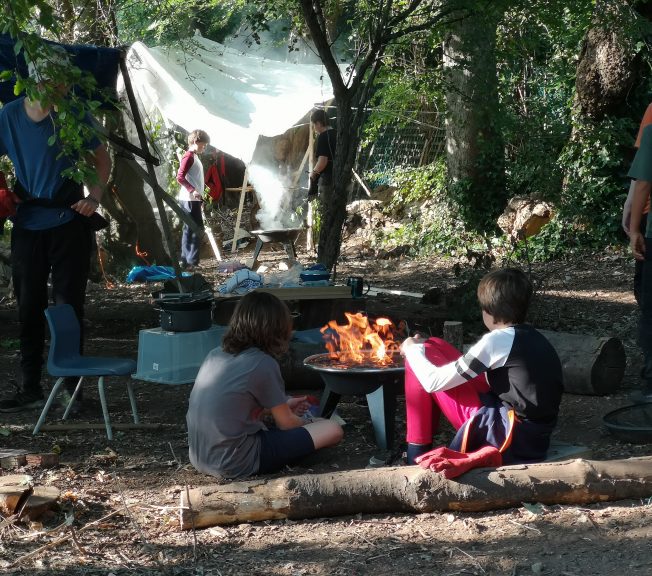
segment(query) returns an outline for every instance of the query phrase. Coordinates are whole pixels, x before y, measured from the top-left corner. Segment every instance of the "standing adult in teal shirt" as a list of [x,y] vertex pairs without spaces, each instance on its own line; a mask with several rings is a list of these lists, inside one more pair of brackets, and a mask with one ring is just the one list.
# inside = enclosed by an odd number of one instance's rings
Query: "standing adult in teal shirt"
[[639,344],[642,350],[644,362],[641,374],[642,389],[631,396],[634,402],[652,402],[652,218],[648,218],[645,235],[639,230],[646,202],[652,190],[652,125],[648,125],[643,131],[640,145],[629,172],[628,176],[636,181],[631,208],[630,231],[630,244],[633,255],[637,260],[645,262],[642,272],[641,293],[640,299]]
[[[29,65],[30,76],[36,81],[37,97],[16,99],[0,109],[0,156],[5,155],[12,161],[16,176],[15,191],[22,201],[12,217],[11,256],[13,286],[17,301],[20,325],[21,389],[15,396],[0,400],[0,412],[17,412],[41,407],[44,403],[41,382],[45,336],[45,322],[44,311],[48,304],[48,277],[52,284],[52,301],[56,304],[71,304],[82,326],[85,294],[94,242],[90,219],[98,208],[110,171],[110,159],[106,149],[95,136],[85,142],[86,160],[94,169],[96,176],[88,185],[88,195],[84,196],[83,186],[63,176],[63,171],[74,166],[76,160],[64,154],[57,130],[57,111],[51,101],[53,92],[64,96],[69,88],[56,80],[56,70],[62,71],[69,64],[64,50]],[[74,391],[76,382],[66,381],[68,392]],[[93,121],[89,115],[78,121],[88,125]]]

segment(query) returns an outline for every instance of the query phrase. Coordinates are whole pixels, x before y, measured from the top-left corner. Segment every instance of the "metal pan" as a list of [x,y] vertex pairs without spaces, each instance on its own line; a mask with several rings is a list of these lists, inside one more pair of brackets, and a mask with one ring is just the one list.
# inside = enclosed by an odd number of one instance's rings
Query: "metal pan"
[[272,242],[285,243],[293,243],[304,229],[305,228],[291,228],[287,229],[256,230],[250,232],[255,236],[263,242],[266,243]]

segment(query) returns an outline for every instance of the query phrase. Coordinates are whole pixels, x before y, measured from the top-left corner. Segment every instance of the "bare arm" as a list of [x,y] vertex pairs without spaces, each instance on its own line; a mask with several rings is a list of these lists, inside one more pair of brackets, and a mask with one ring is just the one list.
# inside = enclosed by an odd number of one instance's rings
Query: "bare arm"
[[103,143],[99,145],[92,153],[90,160],[94,167],[97,177],[94,183],[88,186],[89,192],[88,196],[72,205],[72,209],[84,216],[91,216],[99,206],[101,200],[110,174],[111,166],[111,161],[107,150]]
[[290,407],[286,402],[277,406],[271,408],[271,413],[278,428],[282,430],[286,430],[300,427],[304,425],[305,421],[301,418],[293,413]]
[[638,260],[644,260],[645,256],[645,244],[643,235],[640,231],[640,225],[646,200],[649,196],[652,189],[652,182],[641,180],[637,180],[634,190],[631,207],[631,213],[629,229],[630,241],[630,246],[634,257]]
[[630,230],[631,208],[634,195],[634,191],[636,184],[636,180],[631,180],[629,189],[627,197],[623,206],[623,211],[621,223],[623,229],[629,237]]
[[313,169],[313,174],[318,175],[322,173],[326,168],[328,164],[329,160],[327,156],[319,156],[315,165]]

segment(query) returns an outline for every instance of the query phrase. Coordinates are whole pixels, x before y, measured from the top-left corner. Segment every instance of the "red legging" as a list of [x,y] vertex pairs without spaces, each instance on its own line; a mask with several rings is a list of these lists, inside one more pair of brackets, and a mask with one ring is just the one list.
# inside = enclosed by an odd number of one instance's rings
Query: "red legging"
[[[482,405],[478,394],[489,391],[489,387],[484,376],[480,375],[460,385],[445,391],[430,393],[424,390],[408,363],[405,363],[405,388],[407,423],[407,442],[413,444],[428,444],[432,443],[433,431],[437,430],[442,412],[457,431]],[[444,340],[432,337],[425,342],[425,351],[427,359],[436,366],[442,366],[458,359],[462,355],[459,351]]]

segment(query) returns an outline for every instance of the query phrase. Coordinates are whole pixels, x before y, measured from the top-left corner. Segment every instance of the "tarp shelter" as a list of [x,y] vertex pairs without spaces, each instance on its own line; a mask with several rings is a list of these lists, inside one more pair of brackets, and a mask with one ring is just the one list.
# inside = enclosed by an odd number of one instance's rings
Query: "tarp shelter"
[[173,48],[149,48],[138,42],[132,45],[127,56],[129,74],[146,113],[158,112],[168,126],[178,126],[188,131],[198,128],[207,131],[216,147],[248,163],[252,158],[259,136],[273,137],[282,134],[302,119],[318,103],[324,103],[332,98],[332,90],[329,78],[322,65],[283,62],[246,54],[196,35],[192,40],[193,47],[184,51]]
[[[111,95],[115,95],[121,53],[120,49],[81,45],[68,45],[49,42],[50,44],[63,47],[72,57],[72,63],[80,69],[93,75],[96,80],[98,89],[108,90]],[[15,40],[8,35],[0,35],[0,71],[9,70],[18,70],[22,76],[27,77],[27,66],[22,50],[17,56],[14,52]],[[0,83],[0,102],[7,103],[17,98],[14,93],[15,77]],[[104,101],[98,96],[98,101]]]
[[[124,62],[124,52],[118,49],[79,45],[67,45],[46,41],[51,44],[63,47],[72,57],[72,63],[95,77],[98,89],[108,89],[112,94],[116,94],[116,89],[118,73],[121,72],[139,138],[140,148],[114,134],[107,135],[112,141],[145,159],[147,170],[141,169],[144,180],[149,184],[153,191],[168,252],[174,263],[174,248],[171,243],[169,223],[166,217],[163,202],[167,203],[183,221],[188,223],[200,236],[204,233],[194,222],[165,192],[157,183],[152,163],[160,162],[150,154],[147,142],[131,85]],[[0,71],[7,70],[17,71],[24,77],[27,73],[27,65],[22,51],[15,53],[15,40],[8,35],[0,35]],[[4,103],[15,99],[14,86],[17,78],[13,77],[8,80],[0,83],[0,101]],[[111,107],[110,102],[105,103]],[[98,100],[103,101],[98,95]]]

